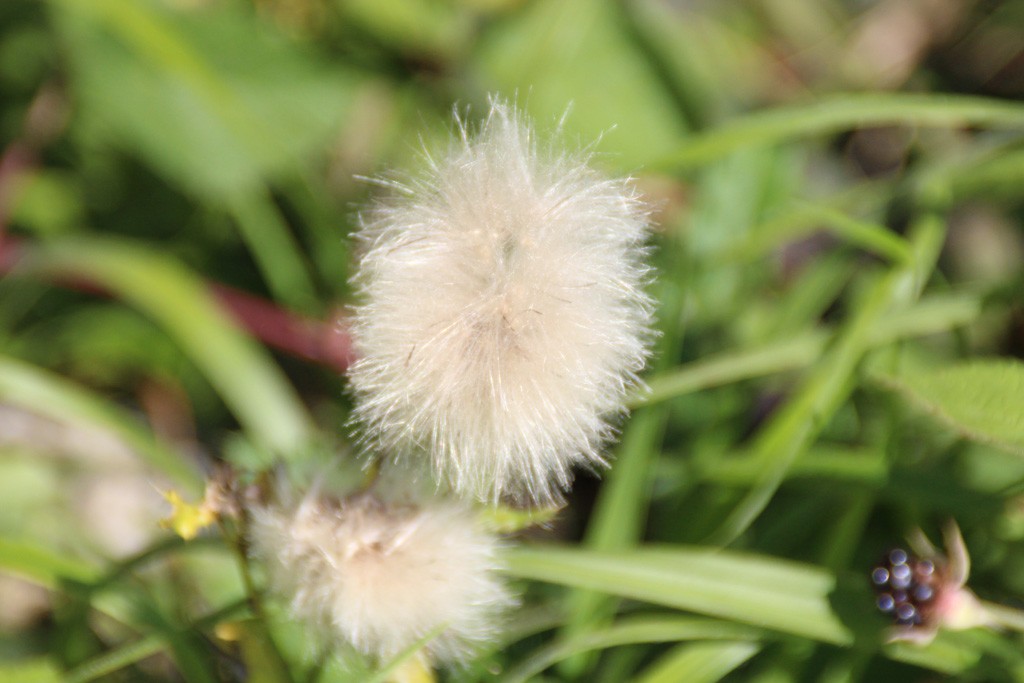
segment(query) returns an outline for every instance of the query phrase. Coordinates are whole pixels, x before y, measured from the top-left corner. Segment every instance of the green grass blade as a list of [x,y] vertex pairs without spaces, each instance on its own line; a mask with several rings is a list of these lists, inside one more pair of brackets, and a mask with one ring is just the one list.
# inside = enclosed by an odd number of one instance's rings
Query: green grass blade
[[896,234],[886,227],[867,221],[855,219],[844,212],[827,206],[803,203],[809,214],[823,223],[825,227],[838,237],[897,264],[907,263],[913,255],[906,239]]
[[183,187],[219,205],[231,194],[261,190],[269,177],[294,169],[312,153],[319,153],[335,132],[355,83],[338,64],[330,68],[281,36],[243,7],[216,7],[197,15],[154,3],[125,0],[50,0],[62,50],[69,63],[69,85],[77,91],[76,105],[113,131],[117,146],[135,153]]
[[[818,361],[833,333],[824,328],[805,332],[782,341],[746,349],[728,351],[683,365],[678,369],[650,380],[648,389],[633,396],[630,400],[631,407],[655,403],[701,390],[806,367]],[[881,316],[868,334],[868,348],[877,348],[901,340],[948,331],[972,322],[981,314],[982,297],[976,294],[960,293],[929,297],[910,309]]]
[[204,480],[200,473],[188,464],[185,458],[165,446],[131,416],[114,404],[66,379],[33,365],[12,358],[0,357],[0,400],[58,421],[99,429],[114,434],[147,462],[189,493],[196,495],[202,492]]
[[[507,572],[518,577],[596,591],[729,620],[844,647],[854,644],[854,633],[839,618],[831,605],[851,599],[864,602],[869,612],[871,595],[864,580],[863,592],[846,593],[850,588],[840,588],[834,573],[820,567],[728,550],[676,546],[649,547],[617,552],[597,552],[560,547],[516,548],[506,558]],[[980,659],[979,649],[967,633],[942,634],[928,647],[893,644],[882,650],[887,657],[944,673],[954,673],[970,667]],[[871,626],[859,625],[856,643],[874,649],[882,633],[871,634]]]
[[156,635],[150,635],[139,640],[119,647],[109,652],[94,658],[76,667],[64,675],[61,683],[87,683],[120,670],[135,663],[164,650],[165,646],[163,639]]
[[930,181],[935,184],[948,183],[950,192],[958,201],[978,197],[988,199],[992,198],[1016,201],[1019,196],[1019,191],[1024,179],[1024,151],[1013,151],[998,154],[991,158],[964,167],[958,166]]
[[786,245],[816,233],[821,229],[820,207],[846,214],[876,214],[884,210],[891,200],[896,189],[892,184],[876,180],[862,182],[851,188],[818,198],[812,203],[805,201],[791,201],[771,212],[759,220],[743,238],[729,245],[719,257],[726,263],[738,261],[747,262],[768,257]]
[[[60,591],[78,594],[82,590],[88,590],[104,578],[103,571],[81,558],[64,556],[30,542],[0,537],[0,571],[9,573],[53,591]],[[136,607],[130,596],[110,592],[89,597],[94,608],[111,616],[123,623],[137,626]]]
[[689,683],[713,683],[719,680],[757,654],[761,648],[759,644],[750,642],[709,642],[687,644],[675,648],[653,665],[641,676],[635,679],[637,683],[676,683],[683,680]]
[[310,277],[307,264],[297,241],[275,205],[265,191],[260,191],[238,196],[230,201],[231,212],[270,290],[278,301],[292,308],[308,314],[317,312],[317,303],[313,283]]
[[[810,478],[833,479],[849,483],[861,483],[880,488],[887,482],[890,469],[884,454],[876,449],[856,448],[816,444],[809,449],[804,456],[795,462],[789,473],[790,478],[806,477]],[[700,464],[695,474],[703,481],[735,486],[749,486],[756,482],[758,474],[756,468],[752,467],[748,455],[738,455],[734,457],[714,458]]]
[[280,454],[293,454],[308,444],[312,437],[312,424],[295,391],[265,351],[242,333],[226,316],[198,278],[175,261],[136,245],[108,240],[79,239],[55,243],[28,254],[22,272],[54,277],[79,278],[104,288],[152,317],[175,339],[204,373],[242,425],[256,440]]
[[35,658],[28,661],[9,664],[0,662],[0,679],[6,683],[62,683],[62,679],[58,668],[50,657],[44,658]]
[[194,628],[211,626],[222,619],[237,613],[248,604],[246,600],[238,600],[191,624],[183,625],[170,621],[164,617],[147,592],[132,582],[112,583],[113,576],[81,558],[61,555],[30,542],[0,537],[0,571],[9,573],[51,590],[65,593],[71,600],[109,616],[140,634],[140,640],[87,661],[69,675],[69,680],[90,680],[133,663],[158,650],[171,650],[188,667],[193,680],[212,680],[205,646],[196,636]]
[[[592,549],[609,550],[630,547],[639,541],[647,515],[649,496],[647,489],[650,471],[658,455],[668,417],[667,406],[652,406],[636,413],[625,427],[616,451],[616,461],[601,489],[586,532],[585,544]],[[606,596],[579,590],[569,597],[570,616],[563,633],[565,637],[572,638],[611,618],[615,605]],[[667,323],[657,347],[654,375],[666,371],[672,359],[678,356],[683,334],[678,324]],[[681,320],[684,304],[684,289],[679,282],[666,281],[661,284],[659,319],[665,321]],[[579,675],[588,663],[586,656],[567,661],[561,666],[569,675]],[[681,245],[673,245],[668,248],[676,250],[671,263],[683,262]]]
[[541,649],[502,678],[503,683],[524,683],[556,663],[577,654],[626,645],[648,643],[666,643],[700,639],[723,639],[756,638],[761,632],[757,629],[740,624],[703,618],[644,616],[625,619],[605,629],[581,635],[569,640],[556,642]]
[[814,330],[784,341],[747,349],[728,351],[682,365],[679,369],[651,379],[647,389],[637,393],[630,400],[630,405],[637,406],[659,403],[676,397],[735,382],[800,368],[817,360],[827,345],[829,333],[823,330]]
[[835,577],[827,571],[811,566],[734,552],[687,548],[646,548],[614,552],[582,551],[560,548],[524,548],[510,552],[507,561],[509,572],[516,576],[577,587],[695,612],[840,645],[852,643],[852,634],[831,611],[828,597],[835,587]]
[[168,73],[176,74],[225,120],[236,136],[244,136],[245,144],[255,148],[281,144],[269,136],[270,131],[259,127],[261,123],[253,113],[247,111],[241,101],[198,51],[178,34],[167,20],[167,15],[129,0],[97,0],[87,3],[69,3],[65,0],[58,0],[57,5],[66,3],[77,11],[85,11],[113,32],[135,51],[136,55]]
[[926,648],[911,644],[903,643],[894,643],[887,646],[884,651],[888,658],[951,675],[965,670],[977,664],[981,656],[979,650],[957,643],[953,638],[940,637]]
[[[87,683],[120,670],[156,653],[166,650],[168,646],[167,637],[161,634],[151,634],[139,640],[117,647],[75,667],[64,675],[61,683]],[[226,619],[237,618],[245,613],[248,603],[247,599],[242,599],[214,611],[183,628],[181,632],[207,629]]]
[[912,241],[914,253],[911,263],[895,268],[873,285],[856,307],[849,320],[839,332],[834,342],[793,396],[760,432],[752,449],[760,474],[758,483],[744,496],[708,541],[713,545],[726,545],[738,538],[767,506],[794,461],[805,451],[852,390],[854,373],[869,347],[870,331],[891,307],[903,308],[919,294],[934,267],[945,233],[945,225],[936,217],[928,215],[914,224]]
[[675,151],[654,162],[651,166],[658,169],[677,170],[700,165],[722,158],[741,148],[771,144],[795,138],[830,134],[858,127],[904,125],[937,127],[956,126],[978,126],[1005,128],[1024,127],[1024,105],[979,97],[907,94],[871,94],[832,95],[807,105],[785,106],[740,117],[706,133],[690,138]]
[[0,569],[18,576],[31,582],[52,590],[58,589],[61,582],[72,581],[81,584],[90,584],[102,578],[102,571],[79,559],[61,556],[29,543],[0,538]]

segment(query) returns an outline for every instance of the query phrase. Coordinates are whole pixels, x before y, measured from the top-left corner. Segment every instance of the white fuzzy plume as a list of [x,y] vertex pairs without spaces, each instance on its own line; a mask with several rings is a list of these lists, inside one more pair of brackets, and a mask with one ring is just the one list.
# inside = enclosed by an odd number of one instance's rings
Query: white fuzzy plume
[[623,411],[623,400],[648,357],[652,305],[643,288],[649,276],[644,245],[649,229],[646,209],[626,180],[609,180],[588,166],[588,156],[538,144],[529,123],[509,105],[495,99],[480,131],[463,133],[445,154],[428,159],[427,169],[363,215],[359,239],[362,250],[355,281],[363,300],[354,313],[353,335],[358,358],[349,375],[356,399],[355,414],[371,447],[406,461],[429,454],[435,475],[449,481],[458,492],[489,501],[502,497],[542,504],[554,502],[571,483],[573,465],[604,465],[600,449],[613,432],[606,419]]
[[309,497],[296,507],[271,505],[253,510],[250,540],[252,553],[267,566],[271,590],[288,601],[294,618],[314,628],[326,643],[347,642],[363,653],[386,661],[441,626],[442,632],[427,645],[426,652],[438,664],[463,660],[495,633],[495,619],[514,601],[496,574],[498,545],[496,537],[482,529],[470,510],[447,502],[424,507],[387,505],[366,493],[344,501]]

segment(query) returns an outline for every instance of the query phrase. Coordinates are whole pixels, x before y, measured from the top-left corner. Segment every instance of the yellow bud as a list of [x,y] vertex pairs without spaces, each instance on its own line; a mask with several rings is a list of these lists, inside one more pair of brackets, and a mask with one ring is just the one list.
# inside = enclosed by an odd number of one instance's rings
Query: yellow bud
[[163,493],[165,498],[172,506],[171,516],[160,523],[162,527],[171,529],[186,541],[195,538],[200,530],[216,522],[216,514],[213,508],[204,501],[198,505],[186,503],[175,490],[170,490]]

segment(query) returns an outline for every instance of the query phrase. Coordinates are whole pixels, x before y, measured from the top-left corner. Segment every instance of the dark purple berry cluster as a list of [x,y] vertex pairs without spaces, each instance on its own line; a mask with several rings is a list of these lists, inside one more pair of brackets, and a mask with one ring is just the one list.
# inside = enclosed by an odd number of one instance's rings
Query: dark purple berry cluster
[[895,624],[902,626],[919,626],[925,623],[935,599],[939,585],[938,570],[932,561],[911,556],[905,550],[897,548],[891,551],[886,557],[883,563],[875,568],[872,573],[872,581],[877,592],[876,604],[879,610],[891,616]]

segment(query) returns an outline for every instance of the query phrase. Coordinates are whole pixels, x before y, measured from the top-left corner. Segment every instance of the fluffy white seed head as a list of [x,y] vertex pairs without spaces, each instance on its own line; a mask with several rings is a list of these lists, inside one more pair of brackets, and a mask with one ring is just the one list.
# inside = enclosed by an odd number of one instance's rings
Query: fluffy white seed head
[[250,543],[253,555],[267,566],[271,590],[289,602],[292,617],[312,627],[326,645],[346,642],[364,654],[387,660],[442,626],[443,631],[426,646],[426,653],[439,664],[461,661],[495,634],[496,619],[515,601],[497,575],[499,540],[483,529],[468,509],[449,502],[424,507],[387,505],[371,495],[365,494],[339,502],[335,499],[309,497],[297,506],[271,505],[253,510]]
[[649,276],[644,247],[649,228],[646,209],[627,180],[609,180],[588,165],[589,156],[538,143],[530,124],[507,103],[493,100],[486,122],[474,133],[459,123],[460,136],[446,153],[428,157],[425,172],[407,181],[391,183],[394,192],[363,214],[358,238],[362,249],[355,281],[363,301],[355,310],[352,331],[358,358],[349,375],[356,399],[355,416],[372,448],[406,461],[429,456],[436,476],[450,482],[458,492],[489,501],[502,497],[542,504],[554,502],[571,482],[573,465],[603,465],[601,449],[612,432],[608,419],[623,410],[623,400],[648,357],[652,304],[643,288]]

